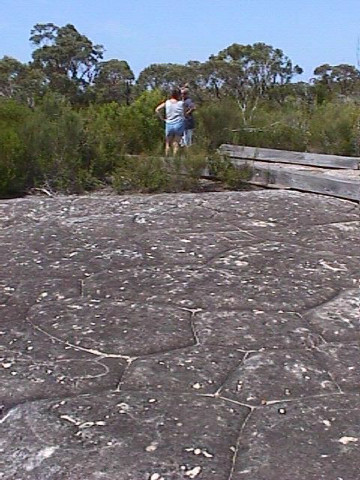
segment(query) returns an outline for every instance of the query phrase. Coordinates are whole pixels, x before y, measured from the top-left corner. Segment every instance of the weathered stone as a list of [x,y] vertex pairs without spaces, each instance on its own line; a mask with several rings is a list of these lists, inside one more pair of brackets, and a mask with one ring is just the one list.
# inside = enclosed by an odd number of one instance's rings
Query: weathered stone
[[154,355],[134,361],[127,371],[122,381],[121,390],[145,390],[179,392],[216,393],[231,372],[242,360],[244,353],[234,349],[229,349],[222,347],[208,347],[197,346],[172,352]]
[[321,395],[339,391],[338,387],[321,364],[310,351],[269,351],[250,354],[225,383],[221,391],[222,396],[250,405],[258,405],[279,400],[305,397],[315,395]]
[[125,356],[136,356],[165,351],[193,345],[195,341],[192,330],[189,313],[179,309],[156,305],[119,302],[107,300],[99,301],[90,301],[79,299],[73,300],[45,303],[31,308],[28,315],[28,319],[34,327],[54,339],[89,353],[100,356],[118,358]]
[[354,344],[322,344],[314,353],[319,359],[330,374],[332,379],[339,385],[341,389],[347,392],[360,392],[360,374],[359,370],[360,360],[360,343]]
[[241,267],[241,271],[236,272],[211,268],[205,268],[198,272],[194,272],[188,282],[188,288],[192,295],[192,303],[194,307],[209,308],[213,311],[217,309],[233,309],[246,310],[253,308],[269,311],[284,311],[301,312],[328,301],[334,297],[339,290],[334,286],[330,286],[318,279],[314,281],[299,277],[289,279],[287,276],[272,275],[262,274],[260,269],[257,273],[246,272],[245,267]]
[[312,328],[321,334],[329,341],[342,341],[360,339],[360,289],[351,289],[343,292],[328,302],[309,312],[306,317]]
[[42,275],[42,278],[38,276],[32,279],[28,278],[24,280],[20,280],[8,301],[8,305],[16,305],[28,308],[35,304],[39,304],[40,303],[79,297],[81,293],[81,284],[80,280],[69,278],[48,278]]
[[[337,260],[345,255],[350,256],[347,258],[359,260],[360,254],[359,249],[360,227],[360,222],[353,219],[353,221],[338,222],[332,223],[326,225],[312,226],[306,229],[300,229],[291,240],[300,245],[313,251],[322,252],[331,252],[337,255]],[[342,268],[340,266],[336,268]]]
[[359,407],[360,397],[356,395],[336,395],[272,405],[256,410],[249,419],[243,431],[237,452],[233,478],[237,480],[297,480],[354,480],[358,478],[358,456],[360,437],[360,412]]
[[114,358],[92,354],[72,347],[65,342],[56,340],[55,336],[49,336],[33,327],[29,322],[21,319],[18,309],[7,307],[7,313],[6,318],[0,315],[0,400],[5,408],[29,400],[70,396],[116,388],[127,365],[126,358]]
[[194,232],[186,233],[170,231],[172,232],[161,232],[154,232],[150,235],[144,236],[142,244],[145,248],[144,257],[144,262],[157,265],[190,265],[196,268],[210,264],[215,259],[226,251],[231,250],[237,246],[251,244],[254,237],[246,232],[235,232],[231,231],[217,232]]
[[37,197],[0,201],[0,464],[0,480],[242,480],[355,480],[357,476],[357,449],[359,441],[358,386],[360,296],[359,209],[355,203],[291,191],[261,191],[171,195]]
[[279,348],[288,347],[299,348],[306,345],[306,339],[312,334],[306,323],[298,313],[278,312],[267,312],[258,309],[245,311],[231,310],[201,311],[196,313],[194,317],[194,322],[195,330],[200,342],[209,345],[221,345],[231,347],[235,347],[244,350],[257,350],[263,348]]
[[17,282],[9,280],[7,281],[3,280],[5,281],[0,281],[0,305],[2,304],[6,304],[11,297],[15,291],[17,286]]
[[[0,439],[5,469],[4,480],[19,478],[26,480],[52,479],[59,480],[64,478],[93,480],[101,478],[119,480],[147,480],[151,478],[181,479],[195,478],[195,473],[199,472],[199,478],[212,478],[216,480],[227,480],[239,431],[248,413],[248,409],[213,398],[190,395],[149,393],[86,395],[60,401],[39,401],[18,406],[7,413],[0,425]],[[193,478],[189,472],[194,472]]]
[[83,292],[84,296],[94,299],[113,299],[122,301],[136,299],[140,302],[144,303],[152,300],[162,302],[164,297],[176,303],[180,299],[188,299],[188,303],[191,303],[189,295],[188,281],[194,274],[193,270],[189,268],[178,266],[172,268],[164,267],[147,266],[142,268],[111,270],[107,270],[91,276],[83,281]]

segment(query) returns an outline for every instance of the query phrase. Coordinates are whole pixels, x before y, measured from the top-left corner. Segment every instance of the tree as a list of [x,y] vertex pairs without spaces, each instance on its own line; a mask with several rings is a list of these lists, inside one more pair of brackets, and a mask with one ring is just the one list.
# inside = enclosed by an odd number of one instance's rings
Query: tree
[[14,98],[17,90],[18,84],[18,80],[25,67],[22,63],[12,57],[4,56],[0,61],[0,95],[6,97],[10,98]]
[[213,59],[205,62],[193,61],[189,61],[186,65],[186,70],[184,73],[184,83],[188,84],[188,85],[191,90],[191,94],[197,104],[201,104],[207,100],[216,98],[216,99],[220,98],[219,81],[218,77],[214,73],[216,69],[213,64]]
[[292,63],[288,57],[279,49],[275,49],[271,46],[261,43],[256,43],[253,45],[242,45],[234,43],[214,56],[209,57],[209,65],[213,70],[210,76],[212,83],[220,90],[235,97],[243,114],[244,123],[250,120],[260,98],[264,97],[268,90],[272,87],[279,84],[283,85],[289,83],[294,75],[302,73],[302,69],[298,66],[293,67]]
[[5,56],[0,61],[0,96],[14,99],[33,107],[35,102],[35,98],[40,96],[44,93],[45,85],[45,77],[41,70],[34,68],[30,65],[24,64],[14,58]]
[[184,82],[186,68],[184,65],[167,63],[165,64],[152,64],[144,69],[140,74],[137,81],[137,85],[141,91],[158,89],[164,91],[168,91],[175,87],[181,86]]
[[197,103],[201,103],[212,96],[218,96],[218,91],[212,77],[213,68],[209,66],[209,62],[189,61],[186,65],[166,63],[168,64],[153,64],[143,70],[140,74],[137,81],[137,87],[141,93],[146,90],[154,90],[158,89],[168,93],[172,88],[182,86],[186,84],[190,88],[192,97]]
[[22,128],[28,117],[32,113],[31,110],[12,99],[0,98],[0,197],[16,194],[23,192],[27,178],[27,163],[24,154],[25,146],[21,134]]
[[114,101],[123,104],[129,105],[130,103],[133,83],[135,77],[127,62],[114,59],[108,61],[99,63],[96,67],[96,72],[94,82],[94,88],[97,100],[103,103]]
[[328,64],[324,64],[317,67],[314,71],[315,78],[312,79],[315,85],[327,87],[329,93],[339,93],[342,95],[349,95],[357,91],[360,86],[360,71],[354,66],[346,64],[342,64],[334,66]]
[[84,92],[88,86],[92,83],[98,61],[102,59],[104,50],[102,45],[95,45],[85,36],[79,33],[73,25],[68,24],[63,27],[59,27],[50,22],[46,24],[36,24],[32,30],[30,40],[36,48],[32,55],[34,66],[41,68],[44,72],[51,89],[71,97],[78,95]]

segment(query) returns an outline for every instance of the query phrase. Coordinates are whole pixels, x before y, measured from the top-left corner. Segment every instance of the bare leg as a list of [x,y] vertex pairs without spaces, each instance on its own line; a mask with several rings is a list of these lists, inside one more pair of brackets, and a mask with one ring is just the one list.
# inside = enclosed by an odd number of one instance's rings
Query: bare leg
[[177,153],[179,148],[179,142],[176,140],[174,140],[173,143],[173,154],[175,157]]
[[173,146],[173,155],[175,156],[177,153],[179,149],[181,138],[182,137],[175,137],[173,141],[172,148]]

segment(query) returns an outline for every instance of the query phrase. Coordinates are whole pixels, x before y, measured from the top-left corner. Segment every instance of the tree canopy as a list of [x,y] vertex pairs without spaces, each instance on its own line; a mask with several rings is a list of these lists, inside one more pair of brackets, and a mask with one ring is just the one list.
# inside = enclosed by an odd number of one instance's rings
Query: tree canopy
[[234,43],[201,61],[191,59],[186,63],[154,63],[144,68],[136,78],[126,59],[104,59],[105,49],[91,40],[72,25],[58,26],[53,23],[39,23],[32,28],[30,38],[33,49],[31,62],[25,63],[6,55],[0,61],[0,195],[23,191],[32,186],[44,186],[48,190],[79,192],[116,177],[121,191],[138,186],[140,176],[149,189],[163,183],[165,172],[147,161],[141,162],[130,160],[127,155],[149,154],[158,155],[163,149],[163,126],[154,113],[155,108],[166,96],[172,87],[187,85],[196,104],[196,141],[194,147],[201,149],[201,159],[205,158],[204,152],[212,154],[221,143],[234,143],[263,147],[346,155],[360,155],[360,73],[357,67],[345,64],[335,65],[324,63],[315,69],[313,78],[310,82],[296,81],[303,69],[291,61],[282,50],[261,42],[248,45]]
[[[56,92],[65,96],[73,104],[105,103],[114,101],[128,106],[144,91],[159,89],[165,93],[175,86],[188,85],[196,102],[200,104],[212,100],[218,100],[229,97],[236,99],[245,123],[251,120],[251,114],[261,100],[271,97],[283,101],[291,89],[295,95],[298,90],[294,81],[298,75],[302,75],[302,68],[291,61],[282,50],[262,42],[246,45],[234,43],[215,54],[211,54],[205,62],[191,59],[185,64],[167,63],[155,63],[144,68],[136,78],[128,62],[123,59],[104,60],[104,45],[95,44],[85,35],[81,33],[71,23],[60,27],[52,23],[37,23],[31,30],[30,41],[34,48],[31,62],[24,64],[13,58],[5,56],[0,61],[0,96],[17,99],[32,105],[37,98],[41,98],[48,91]],[[308,84],[318,99],[338,94],[343,95],[358,94],[360,81],[360,71],[354,66],[343,64],[333,66],[325,63],[314,70],[314,77]]]
[[30,42],[36,47],[32,55],[34,66],[41,69],[46,76],[48,82],[52,89],[57,90],[63,93],[71,92],[73,94],[79,91],[83,91],[91,84],[95,74],[96,65],[103,57],[104,49],[102,45],[95,45],[84,35],[80,34],[74,26],[70,24],[60,27],[50,23],[46,24],[36,24],[31,31]]

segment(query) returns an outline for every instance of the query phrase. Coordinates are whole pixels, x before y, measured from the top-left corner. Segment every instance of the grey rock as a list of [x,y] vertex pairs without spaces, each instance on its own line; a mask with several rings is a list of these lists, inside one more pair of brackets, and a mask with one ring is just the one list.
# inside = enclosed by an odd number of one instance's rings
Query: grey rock
[[86,196],[31,197],[0,201],[0,480],[306,480],[354,480],[358,478],[359,417],[360,267],[359,241],[360,215],[358,205],[347,201],[299,192],[258,190],[245,192],[119,196],[90,195]]

